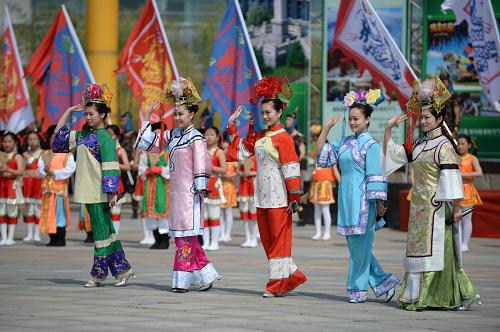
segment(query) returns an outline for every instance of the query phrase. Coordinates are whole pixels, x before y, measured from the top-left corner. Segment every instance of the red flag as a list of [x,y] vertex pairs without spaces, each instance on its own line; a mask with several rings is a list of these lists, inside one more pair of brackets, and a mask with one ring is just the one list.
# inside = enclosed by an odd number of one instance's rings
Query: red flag
[[[153,101],[161,98],[162,93],[167,87],[169,83],[179,77],[177,70],[159,12],[155,0],[148,0],[141,14],[126,43],[118,62],[119,68],[116,73],[127,72],[128,77],[127,82],[133,92],[134,98],[140,97],[139,101],[140,119],[143,120],[145,114]],[[164,116],[166,119],[168,128],[173,128],[173,111],[169,110]],[[158,117],[152,121],[159,121]]]
[[356,62],[360,73],[368,69],[375,83],[382,82],[388,93],[396,92],[400,106],[403,110],[411,95],[413,81],[417,79],[413,71],[368,0],[342,0],[339,9],[335,31],[333,49],[337,48]]
[[30,124],[34,122],[34,117],[29,98],[28,91],[23,71],[15,37],[9,14],[7,7],[5,7],[5,24],[2,39],[2,50],[0,78],[0,128],[8,130],[17,133],[25,128]]

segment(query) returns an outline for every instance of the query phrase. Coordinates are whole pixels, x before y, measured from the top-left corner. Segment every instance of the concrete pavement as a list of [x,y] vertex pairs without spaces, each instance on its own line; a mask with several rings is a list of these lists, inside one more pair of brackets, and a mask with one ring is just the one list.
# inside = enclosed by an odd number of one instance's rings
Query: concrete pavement
[[[347,247],[343,238],[334,235],[332,241],[312,241],[313,227],[294,227],[293,257],[299,267],[309,278],[308,282],[288,297],[267,299],[261,298],[267,279],[267,264],[262,247],[246,250],[238,245],[243,242],[243,226],[240,220],[235,220],[232,244],[221,244],[221,251],[208,253],[223,278],[208,292],[191,291],[185,294],[170,293],[171,270],[174,250],[173,240],[169,250],[150,250],[137,245],[142,236],[139,221],[124,217],[120,233],[128,259],[136,270],[137,278],[124,288],[114,288],[110,278],[105,287],[93,289],[82,288],[92,264],[92,247],[82,243],[84,232],[68,231],[68,245],[64,248],[48,248],[41,244],[23,244],[20,239],[24,236],[24,225],[20,224],[16,236],[18,244],[12,247],[0,247],[0,331],[119,331],[182,330],[203,331],[371,331],[377,330],[394,331],[500,331],[500,240],[472,238],[471,251],[465,255],[465,268],[471,280],[482,295],[483,305],[468,312],[441,311],[407,312],[397,309],[395,301],[385,304],[370,293],[368,301],[362,304],[348,304],[345,289],[348,259]],[[403,272],[400,262],[405,249],[406,233],[385,229],[376,234],[374,253],[386,271],[390,271],[402,278]],[[130,216],[130,211],[125,209],[124,216]]]

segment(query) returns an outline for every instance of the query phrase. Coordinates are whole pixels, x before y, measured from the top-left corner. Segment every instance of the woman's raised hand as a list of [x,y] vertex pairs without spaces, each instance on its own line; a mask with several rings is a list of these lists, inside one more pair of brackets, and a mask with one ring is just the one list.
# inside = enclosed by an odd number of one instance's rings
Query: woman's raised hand
[[336,116],[330,119],[325,125],[325,127],[329,130],[337,123],[340,118],[340,115],[336,115]]
[[146,116],[147,119],[149,120],[152,113],[159,107],[160,103],[160,101],[159,100],[155,100],[151,105],[151,106],[148,110]]
[[79,112],[84,110],[85,108],[83,104],[84,103],[80,103],[80,104],[75,105],[68,108],[67,111],[68,112]]
[[236,121],[239,117],[242,111],[243,111],[243,108],[240,104],[237,109],[229,118],[227,124],[228,127],[231,127]]
[[407,119],[407,115],[406,114],[402,115],[396,116],[387,121],[387,128],[391,129],[395,126]]

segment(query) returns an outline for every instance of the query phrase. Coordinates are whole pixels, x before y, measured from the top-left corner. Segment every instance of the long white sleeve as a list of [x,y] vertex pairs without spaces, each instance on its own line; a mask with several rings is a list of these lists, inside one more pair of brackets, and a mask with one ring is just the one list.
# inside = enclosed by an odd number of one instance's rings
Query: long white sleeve
[[[58,170],[53,170],[54,178],[56,180],[62,180],[70,178],[75,171],[76,169],[76,164],[73,155],[71,154],[68,158],[66,162],[66,166],[62,169]],[[45,165],[44,164],[43,158],[40,158],[39,161],[38,168],[38,172],[40,175],[45,177],[47,175],[44,169]]]
[[[152,131],[152,127],[149,121],[143,121],[140,131],[135,144],[135,148],[141,150],[151,152],[160,152],[160,135],[159,135]],[[168,142],[168,138],[170,135],[170,131],[166,130],[165,133],[164,141],[164,146],[167,146]]]
[[382,174],[386,177],[393,173],[401,167],[407,164],[408,160],[403,146],[394,142],[391,137],[387,145],[386,155],[383,154],[383,149],[381,149],[381,164]]
[[148,163],[147,158],[148,158],[146,153],[142,153],[140,156],[139,160],[138,171],[138,176],[139,176],[144,180],[148,179],[147,178],[145,174],[145,173],[148,168]]
[[46,175],[44,168],[45,167],[43,158],[39,158],[38,167],[38,172],[40,176],[45,177]]
[[434,198],[435,201],[446,201],[459,200],[463,199],[464,195],[462,179],[459,167],[458,157],[451,143],[446,141],[441,147],[438,153],[439,159],[440,172],[436,194]]
[[76,164],[73,155],[70,155],[67,160],[66,165],[63,169],[59,170],[55,170],[53,171],[54,175],[54,179],[58,180],[62,180],[70,178],[75,171],[76,169]]

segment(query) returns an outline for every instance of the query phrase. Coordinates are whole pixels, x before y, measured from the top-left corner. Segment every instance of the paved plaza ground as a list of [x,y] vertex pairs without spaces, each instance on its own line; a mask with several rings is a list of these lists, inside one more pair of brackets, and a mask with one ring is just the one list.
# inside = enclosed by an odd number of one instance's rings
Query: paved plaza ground
[[[367,302],[362,304],[349,304],[346,297],[345,286],[348,263],[348,251],[343,238],[334,236],[332,241],[312,241],[313,226],[294,227],[293,257],[299,267],[310,279],[288,297],[265,299],[261,297],[267,278],[267,264],[262,247],[246,250],[238,245],[243,242],[243,227],[240,220],[235,220],[233,243],[221,246],[221,251],[208,253],[223,278],[208,292],[191,291],[185,294],[173,294],[170,290],[174,246],[167,250],[150,250],[137,244],[142,237],[139,221],[128,218],[130,211],[126,210],[120,233],[128,259],[136,269],[137,278],[124,288],[114,288],[111,279],[102,288],[86,289],[82,285],[87,279],[92,262],[92,246],[83,244],[84,232],[68,231],[68,245],[64,248],[48,248],[41,244],[23,244],[20,239],[24,236],[24,225],[20,224],[16,236],[18,244],[12,247],[0,247],[0,331],[187,331],[425,331],[500,331],[500,239],[472,239],[471,252],[465,255],[465,268],[470,278],[482,295],[483,304],[468,312],[440,311],[406,312],[397,308],[395,300],[387,305],[370,294]],[[402,278],[401,256],[404,252],[406,233],[385,229],[377,232],[374,252],[386,271],[390,271]],[[48,241],[45,234],[43,244]]]

